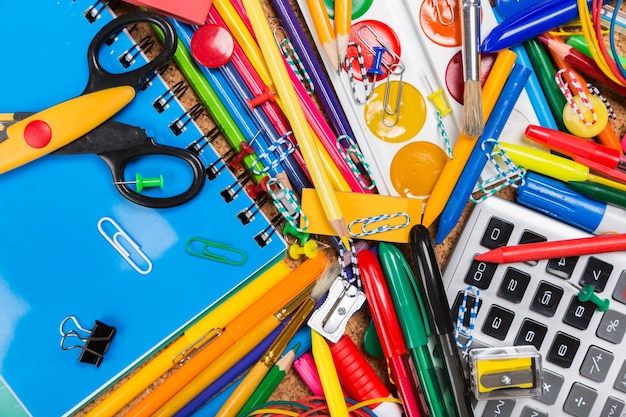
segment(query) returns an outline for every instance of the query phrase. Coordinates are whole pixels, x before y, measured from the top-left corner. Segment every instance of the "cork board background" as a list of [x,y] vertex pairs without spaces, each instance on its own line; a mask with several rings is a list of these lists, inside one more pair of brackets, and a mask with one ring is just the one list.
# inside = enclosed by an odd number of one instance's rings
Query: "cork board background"
[[[297,400],[312,394],[299,378],[295,371],[291,370],[269,400]],[[585,77],[600,88],[615,110],[617,117],[609,121],[618,135],[621,139],[626,133],[626,98],[612,92],[593,80]],[[371,319],[367,304],[361,310],[350,319],[346,331],[359,348],[363,348],[363,334]],[[466,218],[472,207],[468,204],[459,224],[442,243],[436,247],[437,254],[441,267],[445,268],[446,262],[462,228]],[[183,78],[173,62],[162,75],[170,85]],[[383,360],[366,355],[368,360],[382,379],[387,381],[386,372],[386,366]],[[124,378],[108,390],[78,411],[76,416],[82,416],[111,391],[123,384]],[[205,111],[196,121],[196,122],[205,133],[216,125]],[[134,6],[119,1],[112,4],[113,9],[120,14],[136,10]],[[190,89],[181,100],[187,109],[199,101]],[[218,138],[214,143],[220,153],[225,154],[229,146],[224,138]],[[621,35],[618,39],[617,47],[621,55],[626,55],[626,36]],[[262,0],[265,12],[268,18],[276,16],[267,0]],[[270,219],[276,214],[270,205],[265,205],[264,210]],[[512,198],[512,190],[505,189],[498,194],[506,198]],[[161,379],[157,381],[141,395],[146,395],[168,375],[164,375]],[[127,408],[123,408],[117,415],[122,416]],[[409,247],[400,247],[407,255]],[[437,226],[436,222],[432,228],[433,237]],[[129,407],[139,400],[141,396],[130,403]],[[294,267],[297,262],[289,260]],[[335,253],[330,253],[331,257],[336,257]],[[389,388],[393,391],[393,386],[389,384]],[[306,28],[302,18],[302,26]],[[292,5],[295,5],[295,1],[291,0]],[[319,238],[322,242],[325,238]]]

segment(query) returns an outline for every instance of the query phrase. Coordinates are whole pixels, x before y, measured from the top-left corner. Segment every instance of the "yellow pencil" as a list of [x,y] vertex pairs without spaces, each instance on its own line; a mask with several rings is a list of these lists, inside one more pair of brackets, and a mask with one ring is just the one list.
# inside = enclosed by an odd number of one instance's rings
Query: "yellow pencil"
[[173,358],[178,357],[182,352],[189,351],[190,346],[198,347],[206,342],[207,336],[211,336],[211,329],[222,327],[239,315],[264,293],[289,276],[291,269],[285,261],[280,261],[221,303],[192,325],[177,339],[169,345],[153,355],[147,363],[95,406],[85,415],[91,417],[113,415],[124,407],[170,369],[174,367]]
[[337,43],[335,35],[335,31],[332,26],[325,6],[324,0],[306,0],[307,8],[312,19],[318,42],[319,42],[325,54],[334,70],[339,72],[339,62],[337,54],[338,50]]
[[315,363],[319,373],[320,379],[326,400],[331,417],[348,417],[349,415],[347,407],[329,346],[323,336],[322,336],[314,330],[311,330],[312,351]]
[[[463,131],[459,136],[452,152],[453,158],[447,161],[439,176],[427,201],[422,218],[422,225],[429,227],[439,217],[451,193],[454,188],[473,149],[477,139],[467,136]],[[507,49],[499,53],[493,65],[483,88],[483,104],[484,120],[487,120],[492,111],[509,74],[513,67],[517,54]]]
[[314,141],[310,127],[301,108],[294,88],[290,81],[289,75],[284,64],[283,58],[273,37],[272,31],[264,17],[264,13],[259,0],[244,0],[243,3],[249,17],[266,62],[279,95],[283,104],[283,110],[289,122],[308,169],[311,179],[323,205],[326,216],[332,226],[347,248],[350,248],[346,223],[328,174],[323,165],[319,150]]
[[345,61],[351,29],[352,15],[352,0],[335,0],[334,5],[334,26],[336,39],[339,67]]

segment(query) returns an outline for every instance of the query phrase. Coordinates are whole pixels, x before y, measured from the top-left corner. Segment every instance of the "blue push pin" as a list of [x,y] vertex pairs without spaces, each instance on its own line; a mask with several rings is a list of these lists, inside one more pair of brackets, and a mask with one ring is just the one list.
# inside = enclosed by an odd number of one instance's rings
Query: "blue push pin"
[[374,54],[374,59],[371,67],[367,71],[368,74],[375,74],[376,76],[380,75],[384,75],[384,71],[382,69],[382,64],[383,56],[387,49],[381,46],[373,46]]

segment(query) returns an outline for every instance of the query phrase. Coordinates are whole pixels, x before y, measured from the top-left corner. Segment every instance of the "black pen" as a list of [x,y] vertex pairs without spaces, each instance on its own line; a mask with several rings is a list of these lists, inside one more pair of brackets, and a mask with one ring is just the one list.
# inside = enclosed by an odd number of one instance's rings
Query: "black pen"
[[455,341],[453,321],[449,309],[440,269],[437,260],[432,240],[428,230],[425,226],[418,224],[411,229],[410,236],[410,247],[419,279],[420,289],[425,297],[431,319],[441,350],[450,385],[451,392],[458,417],[472,417],[473,413],[470,400],[470,389],[462,365],[459,351]]

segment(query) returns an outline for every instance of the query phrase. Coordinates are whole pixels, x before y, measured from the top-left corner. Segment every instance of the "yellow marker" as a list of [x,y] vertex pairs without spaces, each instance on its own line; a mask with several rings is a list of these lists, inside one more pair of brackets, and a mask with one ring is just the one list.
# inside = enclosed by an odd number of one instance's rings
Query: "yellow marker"
[[7,139],[0,143],[0,173],[4,173],[48,154],[70,143],[84,135],[110,118],[135,97],[135,88],[128,86],[120,86],[82,95],[72,99],[55,105],[32,115],[11,125],[6,129]]
[[324,337],[319,334],[315,330],[311,330],[312,351],[314,359],[318,372],[330,414],[331,417],[348,417],[349,414],[330,349]]

